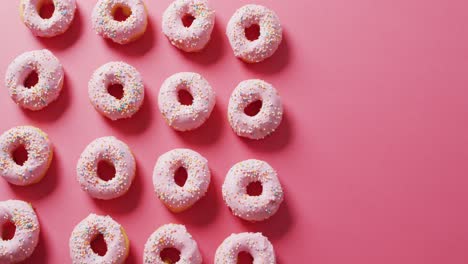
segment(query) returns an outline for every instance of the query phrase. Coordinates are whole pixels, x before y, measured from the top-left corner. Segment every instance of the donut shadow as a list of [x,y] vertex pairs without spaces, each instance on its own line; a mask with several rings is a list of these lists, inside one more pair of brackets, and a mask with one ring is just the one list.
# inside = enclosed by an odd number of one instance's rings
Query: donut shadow
[[221,187],[217,185],[217,180],[215,174],[211,170],[211,181],[208,189],[206,194],[190,208],[182,212],[178,213],[173,213],[174,217],[188,226],[206,226],[213,222],[217,216],[220,208],[219,199],[217,192]]
[[256,63],[246,63],[241,60],[240,61],[246,69],[253,72],[262,74],[269,75],[275,74],[281,72],[285,68],[286,68],[291,58],[291,50],[289,46],[289,41],[287,32],[283,28],[283,38],[281,43],[276,51],[272,56],[268,58],[263,61]]
[[182,131],[175,131],[176,135],[180,138],[187,143],[195,145],[210,145],[216,143],[219,139],[222,133],[224,120],[220,109],[218,105],[215,105],[212,112],[210,116],[206,122],[198,128],[194,130],[181,132]]
[[223,56],[225,52],[225,43],[223,43],[224,31],[220,27],[219,23],[215,23],[213,29],[210,40],[205,47],[201,51],[195,52],[186,52],[181,50],[174,46],[173,47],[179,50],[182,55],[187,59],[196,63],[203,65],[208,65],[213,64],[219,61]]
[[292,125],[288,116],[287,112],[285,111],[280,125],[278,126],[277,130],[265,138],[258,140],[250,139],[242,137],[239,137],[242,142],[249,148],[259,152],[267,152],[278,151],[285,148],[289,144],[292,139]]
[[142,177],[145,177],[141,173],[142,171],[137,161],[136,175],[128,191],[123,195],[114,199],[106,200],[97,199],[90,197],[94,203],[99,209],[107,214],[117,214],[115,215],[124,214],[130,212],[136,208],[138,204],[142,197],[143,191],[143,186]]
[[50,165],[47,171],[45,176],[37,183],[27,186],[19,186],[11,184],[8,184],[14,193],[18,196],[27,201],[36,201],[42,199],[51,193],[55,190],[58,184],[59,175],[61,170],[57,158],[60,154],[56,154],[56,149],[54,149],[53,157]]
[[47,48],[53,51],[62,50],[70,47],[74,45],[80,37],[82,32],[83,24],[82,18],[78,4],[76,9],[74,18],[70,26],[67,31],[60,35],[53,37],[49,38],[37,37],[38,40]]
[[135,56],[137,57],[142,56],[149,52],[154,46],[156,38],[155,37],[155,29],[151,18],[148,15],[148,22],[146,30],[139,38],[129,43],[125,44],[114,43],[111,39],[104,39],[104,41],[108,47],[118,52],[120,52],[130,56]]
[[[51,262],[48,259],[48,243],[45,237],[45,233],[42,229],[39,234],[39,238],[38,243],[34,251],[31,256],[22,262],[19,263],[26,264],[46,264]],[[42,223],[39,224],[43,227]],[[41,222],[40,219],[38,220]]]
[[124,133],[129,134],[139,134],[146,130],[150,126],[152,119],[153,114],[151,96],[145,92],[145,96],[142,104],[138,112],[135,113],[132,117],[116,120],[112,120],[102,115],[101,115],[104,120],[108,124],[112,127]]
[[36,121],[40,123],[48,123],[53,122],[59,119],[67,110],[69,108],[71,96],[70,95],[71,86],[66,73],[63,82],[63,87],[58,98],[43,109],[37,111],[33,111],[20,107],[22,111],[25,116]]
[[129,252],[127,258],[124,263],[128,264],[132,264],[141,263],[141,261],[139,261],[137,255],[135,253],[136,250],[131,242],[130,241],[129,248]]

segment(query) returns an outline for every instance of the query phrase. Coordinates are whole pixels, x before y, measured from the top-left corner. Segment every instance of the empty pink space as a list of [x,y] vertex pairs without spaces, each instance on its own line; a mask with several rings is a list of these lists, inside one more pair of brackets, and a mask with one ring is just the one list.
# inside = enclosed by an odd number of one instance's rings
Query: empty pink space
[[[248,231],[264,233],[273,243],[279,263],[349,264],[463,264],[468,262],[468,43],[467,1],[459,0],[370,1],[316,0],[279,1],[255,0],[275,10],[284,26],[284,41],[274,56],[260,64],[248,65],[235,58],[224,33],[228,20],[235,10],[250,1],[211,1],[216,13],[216,22],[211,41],[203,52],[195,54],[184,53],[172,46],[161,31],[162,14],[171,0],[146,1],[150,19],[147,32],[136,42],[123,46],[104,40],[92,31],[91,12],[95,1],[79,1],[76,17],[70,29],[63,35],[49,39],[35,38],[21,21],[18,12],[19,1],[3,1],[0,11],[1,26],[0,75],[3,79],[8,64],[20,53],[36,49],[48,48],[62,61],[66,74],[64,89],[56,102],[39,112],[22,110],[14,104],[3,83],[0,94],[1,132],[18,125],[33,124],[48,133],[56,154],[46,177],[38,184],[27,187],[12,186],[0,178],[0,200],[19,199],[33,203],[41,224],[40,242],[33,255],[26,263],[69,263],[68,239],[74,226],[91,213],[110,215],[126,229],[130,240],[130,253],[127,263],[142,263],[144,243],[157,227],[167,223],[184,224],[199,244],[205,263],[213,263],[216,248],[229,234]],[[239,161],[251,158],[264,160],[277,170],[285,192],[285,200],[277,214],[267,221],[253,224],[243,221],[232,215],[222,199],[221,186],[230,167]],[[79,188],[75,170],[79,155],[92,140],[105,136],[115,136],[129,145],[137,160],[137,175],[128,193],[117,200],[101,201],[92,199]],[[188,211],[178,214],[170,213],[154,194],[152,182],[152,170],[159,155],[174,148],[190,148],[207,157],[212,174],[212,182],[207,195]],[[271,137],[258,141],[241,139],[232,132],[227,119],[227,106],[230,94],[240,81],[252,78],[263,79],[276,87],[284,103],[285,117],[279,128]],[[157,96],[161,84],[169,76],[180,71],[193,71],[202,74],[215,90],[217,103],[209,120],[197,130],[183,133],[172,130],[164,121],[157,108]],[[98,114],[88,100],[87,85],[92,72],[105,62],[122,60],[136,67],[143,76],[146,96],[141,110],[131,119],[112,122]]]

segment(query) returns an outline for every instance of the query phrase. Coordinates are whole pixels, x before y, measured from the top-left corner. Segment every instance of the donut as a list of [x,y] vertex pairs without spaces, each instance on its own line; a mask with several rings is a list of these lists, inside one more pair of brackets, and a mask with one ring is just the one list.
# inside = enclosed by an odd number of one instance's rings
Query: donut
[[[255,63],[263,61],[273,55],[282,41],[282,28],[278,17],[275,12],[261,5],[248,4],[238,9],[231,18],[228,23],[226,33],[235,56],[248,63]],[[258,39],[251,41],[246,36],[245,30],[254,25],[258,25],[260,32]]]
[[[95,263],[118,264],[124,263],[129,253],[129,240],[123,227],[109,216],[100,216],[95,214],[91,214],[80,222],[73,230],[69,242],[69,246],[70,256],[73,264]],[[91,247],[91,242],[99,235],[103,236],[107,247],[107,251],[103,257],[95,253]]]
[[[64,72],[62,66],[57,58],[47,49],[24,52],[14,59],[7,68],[5,80],[5,84],[8,89],[10,96],[15,103],[24,108],[35,111],[42,109],[57,99],[62,89],[64,78]],[[25,86],[26,79],[33,73],[37,73],[38,79],[36,84],[29,88]]]
[[[170,4],[163,14],[163,19],[162,26],[163,32],[174,46],[186,52],[194,52],[201,51],[208,43],[211,37],[215,21],[215,11],[209,7],[208,0],[176,0]],[[192,22],[189,26],[184,25],[183,20],[186,16],[193,18]]]
[[[114,42],[120,44],[126,44],[135,40],[142,36],[146,30],[148,22],[146,7],[142,0],[98,0],[92,12],[92,22],[95,32],[105,38],[110,39]],[[119,21],[114,18],[115,12],[120,9],[128,17],[123,21]]]
[[[30,126],[19,126],[9,129],[0,136],[0,175],[7,181],[12,184],[22,186],[30,185],[39,182],[45,175],[49,167],[53,157],[53,147],[46,133],[38,128]],[[21,166],[14,161],[13,155],[14,151],[23,146],[29,155],[27,159]]]
[[[98,68],[93,74],[88,84],[88,92],[91,103],[98,112],[112,120],[116,120],[124,118],[129,118],[135,114],[140,108],[144,99],[144,87],[142,78],[139,72],[132,66],[123,62],[109,62]],[[123,86],[123,97],[119,99],[111,95],[108,91],[109,87],[116,84]]]
[[[44,37],[53,37],[61,34],[68,30],[74,18],[76,7],[76,0],[21,0],[20,5],[20,15],[22,20],[35,36]],[[51,1],[54,7],[54,12],[50,18],[42,18],[39,13],[43,5],[47,3]]]
[[275,254],[273,246],[267,237],[266,237],[259,233],[244,232],[246,233],[232,234],[222,242],[216,251],[214,264],[238,264],[238,256],[240,252],[245,252],[251,255],[254,259],[252,263],[272,264],[276,264]]
[[[208,81],[199,74],[190,72],[180,72],[171,76],[164,81],[159,92],[158,101],[159,109],[169,126],[179,131],[184,131],[193,130],[201,126],[209,117],[215,105],[215,94]],[[188,105],[182,104],[179,99],[179,92],[183,90],[190,93],[193,98],[192,104]]]
[[191,264],[202,264],[202,257],[197,244],[184,225],[172,224],[167,224],[160,227],[150,236],[145,245],[144,252],[144,264],[163,264],[172,263],[161,258],[161,253],[164,249],[171,248],[177,249],[180,253],[180,260],[176,263]]
[[17,200],[0,201],[0,232],[1,234],[1,229],[4,224],[9,222],[13,223],[16,229],[13,237],[9,240],[4,240],[0,238],[0,263],[18,263],[30,257],[38,244],[40,229],[38,218],[31,205],[23,201]]
[[[136,163],[130,148],[123,142],[114,137],[110,136],[96,139],[89,144],[80,156],[77,165],[77,178],[82,190],[94,198],[106,200],[117,198],[125,194],[130,187],[135,176],[136,167]],[[115,176],[111,179],[107,181],[100,179],[97,172],[99,162],[106,162],[115,167]]]
[[[284,194],[276,172],[267,162],[254,159],[249,159],[235,164],[229,171],[222,186],[222,191],[223,199],[231,210],[233,214],[245,220],[252,221],[262,221],[267,219],[276,213],[283,200]],[[259,182],[262,186],[262,193],[257,196],[252,196],[247,193],[247,188],[249,184]]]
[[[230,98],[228,106],[228,119],[231,126],[235,133],[239,136],[254,139],[262,139],[274,132],[281,122],[283,114],[283,109],[280,97],[275,88],[270,84],[262,80],[253,79],[251,80],[242,81],[234,90]],[[262,105],[259,112],[255,116],[250,116],[245,113],[245,109],[251,104],[256,102],[260,101]]]
[[[156,194],[163,203],[173,212],[180,212],[187,209],[197,202],[200,198],[204,196],[207,191],[211,178],[211,174],[209,169],[207,160],[197,152],[189,149],[174,149],[160,156],[156,163],[153,174],[153,182]],[[183,167],[187,172],[187,178],[185,183],[182,187],[176,184],[174,177],[177,170]]]

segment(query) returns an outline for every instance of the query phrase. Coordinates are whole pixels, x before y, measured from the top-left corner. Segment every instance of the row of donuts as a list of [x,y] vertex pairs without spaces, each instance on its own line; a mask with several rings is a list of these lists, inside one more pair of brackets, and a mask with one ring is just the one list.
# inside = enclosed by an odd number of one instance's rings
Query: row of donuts
[[[77,224],[71,234],[69,241],[69,252],[72,263],[102,263],[117,264],[124,263],[129,253],[129,239],[123,227],[109,216],[103,216],[91,214]],[[0,201],[0,226],[10,221],[16,229],[12,238],[8,240],[0,239],[0,263],[17,263],[25,260],[32,255],[39,241],[40,226],[37,215],[31,204],[18,200]],[[165,224],[152,233],[145,244],[143,256],[143,264],[159,264],[172,263],[162,253],[167,249],[175,249],[180,254],[177,263],[202,264],[202,257],[197,243],[184,225],[176,224]],[[255,263],[276,264],[274,249],[268,238],[259,233],[244,233],[232,234],[223,241],[216,251],[214,264],[238,264],[238,257],[241,252],[245,252],[251,255]],[[101,234],[106,244],[106,249],[104,253],[98,252],[93,248],[92,243]]]
[[[95,199],[110,200],[124,195],[129,189],[135,177],[136,166],[135,159],[129,147],[123,142],[112,136],[95,139],[85,148],[78,160],[76,170],[76,178],[82,190]],[[282,203],[284,194],[276,172],[267,162],[254,159],[249,159],[235,164],[228,172],[222,186],[222,195],[225,202],[234,215],[249,221],[264,221],[276,213]],[[166,207],[173,212],[181,212],[191,207],[206,194],[211,180],[211,175],[207,159],[195,151],[188,149],[174,149],[161,155],[156,162],[153,173],[153,182],[155,193]],[[53,154],[52,144],[45,132],[36,127],[28,126],[20,126],[12,128],[0,135],[0,176],[11,184],[23,186],[39,182],[45,175],[51,162]],[[111,179],[101,179],[98,169],[103,161],[115,169],[115,173]],[[22,146],[28,153],[27,159],[21,165],[16,161],[14,151]],[[247,190],[250,184],[261,184],[261,191],[260,195],[250,195]],[[175,178],[179,169],[186,170],[187,177],[183,183],[178,183]]]
[[[260,62],[273,55],[282,41],[282,28],[278,17],[275,12],[261,5],[248,4],[238,9],[231,18],[227,26],[226,32],[235,56],[249,63]],[[165,35],[174,46],[186,52],[196,52],[202,50],[210,40],[215,21],[215,12],[210,6],[208,0],[174,0],[165,11],[163,15],[162,30]],[[120,44],[126,44],[135,40],[142,36],[146,30],[148,22],[148,16],[145,4],[142,0],[98,0],[92,12],[92,24],[95,32],[99,35]],[[50,18],[43,18],[40,14],[41,9],[46,1],[28,0],[21,0],[20,9],[21,18],[26,26],[31,30],[34,35],[42,37],[52,37],[64,33],[72,23],[76,8],[76,0],[53,0],[55,10]],[[259,28],[259,35],[257,39],[249,39],[246,35],[246,30],[253,26]],[[123,17],[118,17],[119,12]]]
[[[58,98],[62,89],[64,77],[64,70],[58,59],[47,49],[24,52],[14,59],[7,68],[5,82],[10,96],[15,103],[24,108],[36,111],[42,109]],[[191,72],[181,72],[171,76],[164,81],[160,89],[158,97],[158,107],[165,121],[174,129],[180,131],[194,130],[202,125],[209,117],[215,105],[215,93],[206,79],[199,74]],[[262,139],[275,131],[281,122],[283,114],[283,109],[280,97],[276,89],[271,84],[259,79],[244,80],[235,88],[230,98],[228,109],[228,119],[232,128],[237,135],[253,139]],[[109,119],[114,120],[131,117],[140,109],[145,95],[144,86],[141,74],[132,66],[123,62],[110,62],[103,65],[94,71],[88,84],[88,94],[91,103],[97,111]],[[123,93],[121,98],[113,96],[108,89],[114,85],[122,86]],[[245,111],[248,107],[260,101],[261,105],[258,113],[250,114]],[[182,102],[180,96],[182,92],[188,93],[192,98],[191,102]],[[38,76],[36,84],[27,83],[29,76],[34,73]]]

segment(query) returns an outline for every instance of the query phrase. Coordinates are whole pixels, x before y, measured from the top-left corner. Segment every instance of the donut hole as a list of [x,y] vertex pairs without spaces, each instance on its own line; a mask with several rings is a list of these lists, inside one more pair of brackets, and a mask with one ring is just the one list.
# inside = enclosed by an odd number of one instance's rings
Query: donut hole
[[187,180],[188,176],[187,170],[183,167],[181,167],[177,169],[174,174],[174,180],[177,185],[181,187],[183,187],[185,184]]
[[37,71],[34,70],[30,72],[25,79],[23,84],[24,86],[25,87],[29,89],[30,88],[34,87],[39,81],[39,76],[37,72]]
[[39,3],[37,9],[39,16],[44,19],[48,19],[52,17],[54,13],[55,9],[55,6],[53,0],[42,0],[44,1],[39,1]]
[[113,8],[112,12],[112,16],[115,21],[122,22],[126,21],[131,15],[132,13],[131,9],[128,6],[124,5],[117,5]]
[[177,263],[180,259],[180,254],[181,254],[179,250],[175,248],[171,247],[163,249],[160,253],[160,257],[163,262],[168,264],[172,264]]
[[105,256],[107,252],[107,244],[103,235],[104,234],[99,234],[95,236],[90,243],[91,248],[94,253],[100,256]]
[[263,190],[262,183],[258,181],[256,181],[248,184],[246,188],[246,191],[249,196],[259,196],[261,195]]
[[14,223],[13,222],[8,220],[1,225],[1,239],[5,241],[13,239],[14,236],[16,231],[16,227]]
[[115,98],[119,100],[123,98],[124,94],[124,89],[122,84],[114,83],[116,84],[110,84],[107,88],[108,93]]
[[261,100],[257,100],[247,105],[244,109],[244,113],[247,115],[252,117],[257,115],[259,113],[261,109],[263,104]]
[[260,35],[260,26],[257,24],[253,24],[244,29],[245,37],[250,41],[254,41],[258,39],[259,39]]
[[188,106],[193,104],[193,101],[194,99],[191,93],[186,89],[180,89],[178,92],[178,101],[183,105],[184,105]]
[[187,13],[187,15],[186,13],[183,17],[182,15],[181,21],[182,19],[182,24],[187,28],[191,27],[191,26],[196,18],[192,15]]
[[23,166],[24,164],[28,159],[28,152],[25,146],[24,145],[20,145],[14,149],[12,153],[12,157],[15,163],[20,166]]
[[98,162],[97,170],[97,174],[100,179],[104,181],[108,181],[112,180],[115,176],[116,172],[114,165],[110,162],[104,160]]
[[254,259],[252,255],[249,253],[245,251],[240,251],[242,252],[239,252],[237,260],[237,264],[253,264]]

